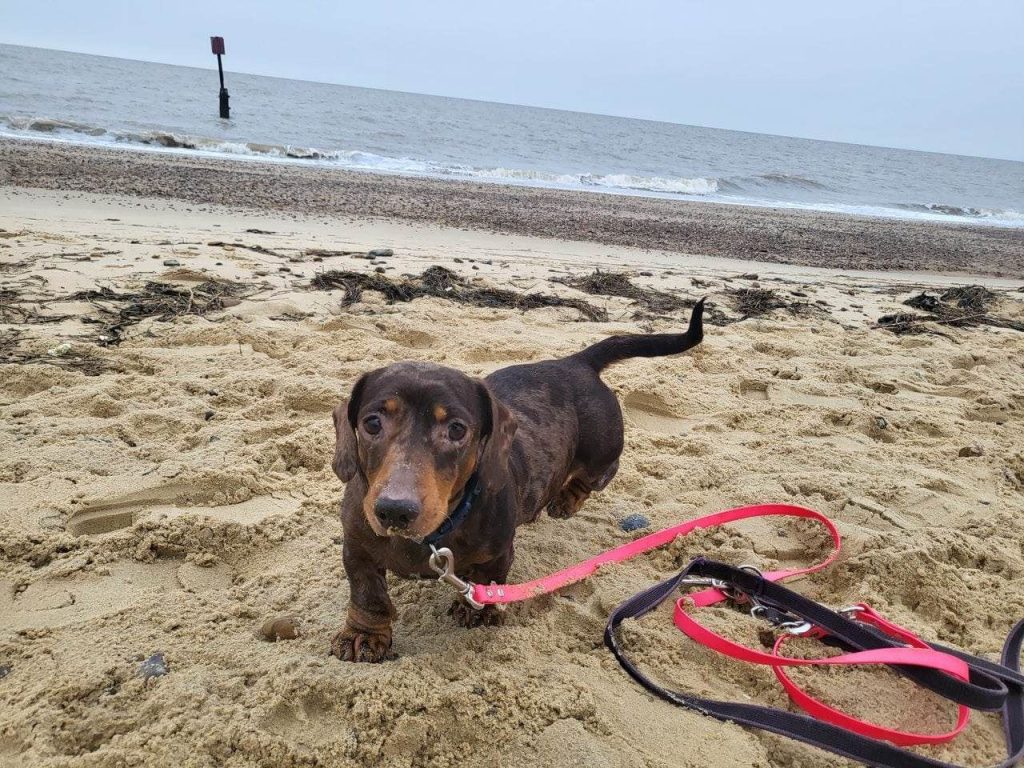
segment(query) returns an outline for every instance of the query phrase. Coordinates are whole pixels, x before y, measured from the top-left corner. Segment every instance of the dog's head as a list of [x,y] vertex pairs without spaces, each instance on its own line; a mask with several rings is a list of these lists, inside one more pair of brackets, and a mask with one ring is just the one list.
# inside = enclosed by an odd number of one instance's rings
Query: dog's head
[[336,440],[333,469],[344,483],[361,474],[367,487],[362,510],[371,528],[379,535],[400,535],[420,540],[438,528],[458,502],[468,480],[478,468],[483,477],[504,472],[516,424],[511,412],[491,394],[485,383],[453,369],[426,363],[402,362],[367,373],[356,382],[348,399],[333,412]]

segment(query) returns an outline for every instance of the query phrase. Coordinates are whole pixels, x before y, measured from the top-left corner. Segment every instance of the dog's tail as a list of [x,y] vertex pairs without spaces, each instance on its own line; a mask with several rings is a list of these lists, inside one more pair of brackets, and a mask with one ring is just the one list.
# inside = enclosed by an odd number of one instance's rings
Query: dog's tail
[[597,372],[618,361],[634,357],[654,357],[678,354],[686,351],[701,343],[703,336],[703,321],[704,299],[700,299],[693,308],[688,328],[685,333],[675,334],[623,335],[609,337],[589,347],[573,356],[585,363]]

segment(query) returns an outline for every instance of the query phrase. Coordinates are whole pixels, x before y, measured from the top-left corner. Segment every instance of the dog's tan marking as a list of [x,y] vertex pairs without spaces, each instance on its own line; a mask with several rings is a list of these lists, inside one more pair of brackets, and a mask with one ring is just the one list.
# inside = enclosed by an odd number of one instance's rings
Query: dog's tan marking
[[390,398],[384,401],[384,410],[389,414],[393,414],[398,411],[399,403],[397,398]]
[[448,416],[447,410],[443,406],[439,405],[435,405],[433,412],[434,417],[436,421],[440,423],[446,420]]

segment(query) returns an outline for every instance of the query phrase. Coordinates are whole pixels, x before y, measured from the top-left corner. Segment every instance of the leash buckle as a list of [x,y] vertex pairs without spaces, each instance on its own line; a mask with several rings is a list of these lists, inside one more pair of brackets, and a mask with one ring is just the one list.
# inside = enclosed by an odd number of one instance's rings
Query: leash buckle
[[473,597],[473,589],[475,585],[458,577],[454,571],[454,555],[448,547],[438,548],[431,543],[431,554],[428,561],[429,567],[438,575],[438,579],[452,586],[469,606],[476,610],[480,610],[485,607],[483,603],[476,601]]

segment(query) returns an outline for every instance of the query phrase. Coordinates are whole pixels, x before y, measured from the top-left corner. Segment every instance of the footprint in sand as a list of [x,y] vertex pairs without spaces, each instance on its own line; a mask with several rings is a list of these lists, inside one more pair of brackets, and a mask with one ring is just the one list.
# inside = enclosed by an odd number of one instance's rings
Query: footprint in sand
[[438,343],[438,339],[434,336],[426,332],[420,330],[409,328],[400,328],[385,333],[385,338],[404,347],[412,349],[427,349],[432,348]]
[[629,422],[646,430],[667,434],[680,434],[685,431],[686,420],[677,415],[661,396],[655,393],[640,391],[628,393],[623,401],[624,413]]
[[287,737],[300,736],[305,741],[317,744],[334,742],[338,737],[339,720],[333,705],[318,694],[306,694],[297,700],[280,701],[272,707],[264,719],[262,727],[271,733]]
[[740,381],[739,388],[741,396],[751,399],[767,401],[769,398],[768,389],[769,391],[769,383],[757,380],[745,379]]
[[826,408],[843,411],[857,410],[861,404],[857,399],[840,397],[829,395],[819,395],[769,383],[764,381],[751,379],[745,379],[740,381],[739,387],[740,393],[745,398],[772,402],[777,404],[805,406]]
[[148,601],[166,599],[167,595],[182,591],[191,593],[225,589],[231,584],[233,573],[228,565],[221,563],[208,567],[172,560],[160,560],[154,563],[120,562],[110,564],[105,572],[80,572],[67,576],[45,577],[17,591],[12,583],[0,581],[0,612],[4,615],[7,629],[14,630],[63,627],[114,614]]
[[511,345],[492,344],[473,347],[463,352],[462,356],[467,362],[480,364],[495,363],[509,364],[526,363],[532,361],[541,353],[534,348]]
[[164,516],[171,518],[192,515],[224,522],[231,522],[247,525],[255,524],[270,516],[279,514],[288,515],[296,512],[301,504],[301,500],[289,497],[259,496],[239,503],[214,506],[186,506],[174,502],[186,492],[195,493],[195,484],[176,483],[147,489],[115,498],[87,504],[72,515],[68,522],[68,530],[76,536],[104,534],[127,528],[144,517],[157,517]]

